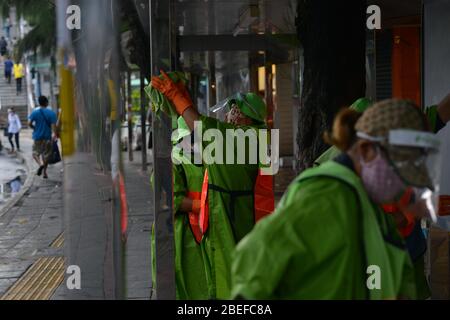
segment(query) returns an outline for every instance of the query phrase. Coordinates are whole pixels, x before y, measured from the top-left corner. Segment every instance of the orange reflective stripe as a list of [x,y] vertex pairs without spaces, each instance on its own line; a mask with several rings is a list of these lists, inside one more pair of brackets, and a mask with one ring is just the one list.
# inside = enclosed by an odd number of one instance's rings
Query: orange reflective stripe
[[126,192],[125,183],[123,176],[120,172],[119,174],[119,188],[121,207],[121,229],[122,239],[125,240],[126,238],[127,231],[128,225],[128,208]]
[[189,196],[187,197],[193,200],[200,200],[201,198],[201,192],[197,192],[189,191],[187,196]]
[[415,219],[413,214],[406,212],[404,209],[410,204],[413,193],[413,188],[408,188],[405,192],[400,199],[397,204],[387,204],[382,206],[385,213],[391,214],[401,212],[407,221],[407,225],[402,228],[398,227],[398,230],[404,239],[411,234],[413,230],[416,223]]
[[273,187],[274,185],[273,176],[269,175],[262,175],[261,171],[259,171],[256,181],[254,191],[254,198],[255,218],[255,222],[257,222],[266,216],[272,213],[275,209],[275,201]]
[[[193,212],[189,212],[188,214],[190,227],[194,237],[197,243],[200,243],[202,239],[202,233],[200,228],[199,217],[199,213]],[[193,200],[200,200],[201,198],[201,192],[197,192],[189,191],[187,197]]]
[[398,207],[396,206],[398,205],[392,204],[386,204],[388,205],[383,205],[382,207],[384,212],[387,213],[393,213],[398,212],[400,211]]
[[410,204],[413,193],[413,189],[412,188],[408,188],[405,192],[401,199],[399,201],[402,206],[408,206],[406,205]]
[[402,196],[398,203],[399,204],[386,204],[382,206],[383,210],[387,213],[391,213],[400,212],[402,211],[399,206],[404,207],[408,205],[411,201],[411,198],[413,194],[413,190],[412,188],[408,188]]
[[199,221],[200,228],[202,235],[206,234],[207,231],[209,226],[209,216],[208,195],[208,189],[209,185],[208,176],[208,170],[205,170],[205,173],[202,187],[201,198],[200,197],[201,203],[201,208],[200,212]]

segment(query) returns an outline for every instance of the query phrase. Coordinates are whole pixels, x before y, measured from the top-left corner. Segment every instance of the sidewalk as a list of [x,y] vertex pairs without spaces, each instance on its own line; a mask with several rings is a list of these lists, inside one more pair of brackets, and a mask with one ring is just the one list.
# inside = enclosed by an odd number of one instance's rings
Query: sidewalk
[[[152,287],[151,278],[151,231],[154,218],[153,209],[153,192],[150,183],[150,174],[141,170],[142,164],[140,151],[134,151],[134,162],[129,162],[127,153],[122,153],[123,161],[129,213],[128,226],[128,239],[126,245],[126,253],[125,257],[126,261],[126,295],[128,300],[150,300]],[[148,154],[149,163],[152,160],[149,152]],[[152,171],[150,163],[148,171]]]
[[[31,131],[23,130],[21,138],[22,152],[18,157],[23,157],[28,169],[27,180],[20,193],[8,203],[6,207],[0,213],[0,298],[13,299],[26,294],[33,300],[35,294],[43,293],[37,291],[30,279],[39,280],[39,273],[34,273],[32,278],[26,271],[38,262],[41,263],[38,271],[43,274],[53,265],[49,264],[42,264],[47,258],[62,257],[62,249],[51,245],[62,231],[63,222],[62,211],[62,185],[61,164],[50,167],[48,171],[50,179],[46,180],[35,176],[37,167],[32,158],[31,150],[32,146]],[[11,291],[11,287],[20,280],[20,290]]]
[[0,217],[14,205],[18,198],[20,198],[31,185],[33,181],[33,175],[29,175],[29,171],[33,171],[37,170],[37,166],[32,158],[32,146],[33,142],[31,137],[32,131],[27,129],[23,129],[20,134],[21,153],[12,154],[8,154],[10,148],[7,137],[2,138],[2,141],[4,149],[1,153],[2,157],[7,157],[7,161],[11,163],[16,162],[18,170],[26,168],[26,176],[27,180],[22,181],[23,185],[20,192],[12,197],[8,199],[8,201],[0,205]]

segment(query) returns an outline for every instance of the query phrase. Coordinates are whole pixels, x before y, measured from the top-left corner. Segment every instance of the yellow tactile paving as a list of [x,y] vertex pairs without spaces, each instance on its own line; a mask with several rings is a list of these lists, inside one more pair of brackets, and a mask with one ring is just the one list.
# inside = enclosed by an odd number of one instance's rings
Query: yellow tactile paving
[[64,233],[61,233],[52,243],[50,246],[50,247],[55,248],[62,248],[64,244]]
[[49,300],[55,291],[60,285],[64,278],[64,257],[44,257],[37,260],[25,273],[0,299],[1,300]]

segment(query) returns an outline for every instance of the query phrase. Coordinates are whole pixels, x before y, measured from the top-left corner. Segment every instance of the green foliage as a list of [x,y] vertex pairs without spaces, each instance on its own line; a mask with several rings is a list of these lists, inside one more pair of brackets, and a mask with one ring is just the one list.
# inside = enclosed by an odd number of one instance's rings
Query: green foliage
[[134,89],[133,88],[131,97],[132,99],[132,111],[135,112],[139,112],[140,110],[140,90],[138,89]]
[[0,10],[4,16],[7,16],[11,7],[15,6],[18,17],[23,17],[28,23],[31,29],[24,37],[25,38],[19,40],[15,49],[15,58],[22,59],[23,54],[28,51],[40,51],[41,54],[45,56],[52,55],[56,50],[56,18],[55,5],[53,1],[43,0],[0,0]]

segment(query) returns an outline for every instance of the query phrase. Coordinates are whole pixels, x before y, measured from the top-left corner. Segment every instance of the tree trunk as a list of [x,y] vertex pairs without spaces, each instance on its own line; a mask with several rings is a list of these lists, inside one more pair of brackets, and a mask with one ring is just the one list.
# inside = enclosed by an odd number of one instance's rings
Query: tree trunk
[[303,87],[299,115],[299,127],[297,140],[299,148],[298,170],[302,171],[313,165],[315,159],[323,153],[328,147],[323,140],[323,133],[331,128],[334,117],[341,108],[350,106],[354,101],[365,95],[365,37],[366,33],[365,12],[365,0],[334,1],[330,0],[299,0],[297,24],[299,39],[303,47],[304,57],[304,66]]

